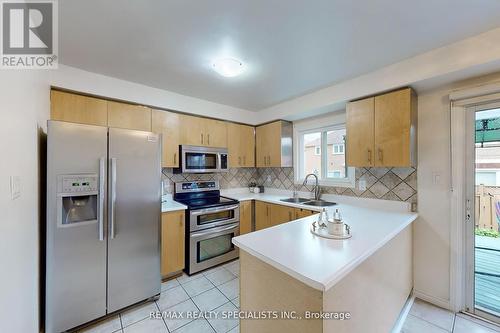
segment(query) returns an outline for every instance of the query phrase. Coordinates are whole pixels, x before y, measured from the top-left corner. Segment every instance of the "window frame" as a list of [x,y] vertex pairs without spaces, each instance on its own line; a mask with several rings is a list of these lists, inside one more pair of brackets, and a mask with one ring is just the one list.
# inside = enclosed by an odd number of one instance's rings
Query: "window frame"
[[[308,134],[322,132],[321,149],[322,152],[328,152],[327,147],[327,132],[330,131],[343,129],[347,128],[345,122],[325,126],[318,127],[313,126],[298,128],[294,124],[294,145],[295,149],[294,160],[294,178],[295,184],[302,184],[304,180],[304,140],[303,135]],[[323,186],[331,186],[353,188],[355,187],[355,168],[346,165],[346,178],[327,178],[328,170],[328,153],[321,155],[321,178],[318,183]],[[310,177],[307,184],[313,184],[314,180]],[[345,143],[344,146],[344,154],[346,154],[345,149]]]
[[[343,144],[332,144],[332,155],[340,155],[344,154],[345,156],[345,143]],[[341,152],[335,152],[335,147],[343,148],[341,150]]]
[[[315,146],[314,148],[314,152],[315,156],[320,156],[321,154],[321,145],[319,146]],[[316,150],[319,149],[319,152]]]

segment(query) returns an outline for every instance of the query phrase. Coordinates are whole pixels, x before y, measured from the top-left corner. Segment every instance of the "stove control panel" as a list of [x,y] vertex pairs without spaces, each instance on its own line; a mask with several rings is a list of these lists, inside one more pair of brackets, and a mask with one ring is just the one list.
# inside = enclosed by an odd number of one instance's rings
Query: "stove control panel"
[[175,192],[177,193],[194,192],[201,192],[206,191],[219,190],[219,185],[218,181],[197,181],[193,182],[184,182],[176,183],[175,186]]

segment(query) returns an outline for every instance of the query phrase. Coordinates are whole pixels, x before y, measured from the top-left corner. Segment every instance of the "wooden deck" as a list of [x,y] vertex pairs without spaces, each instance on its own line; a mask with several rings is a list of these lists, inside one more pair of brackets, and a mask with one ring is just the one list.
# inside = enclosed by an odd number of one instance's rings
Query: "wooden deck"
[[500,313],[500,238],[480,237],[476,235],[476,253],[475,272],[475,301],[476,305],[484,309],[498,313]]

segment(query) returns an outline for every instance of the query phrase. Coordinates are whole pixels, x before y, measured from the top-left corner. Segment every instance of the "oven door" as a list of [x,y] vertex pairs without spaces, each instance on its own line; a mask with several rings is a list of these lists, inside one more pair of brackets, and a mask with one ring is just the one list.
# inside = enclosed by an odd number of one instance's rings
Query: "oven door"
[[220,154],[217,152],[202,151],[192,150],[182,150],[182,172],[187,173],[200,173],[215,172],[219,171],[220,167]]
[[239,223],[235,223],[227,226],[218,227],[197,232],[190,233],[189,246],[189,269],[188,273],[192,274],[197,272],[228,261],[237,258],[239,254],[239,249],[232,244],[232,238],[239,235]]
[[211,228],[215,227],[239,222],[239,204],[234,205],[224,206],[203,209],[195,210],[190,211],[190,219],[189,224],[190,228],[190,232]]

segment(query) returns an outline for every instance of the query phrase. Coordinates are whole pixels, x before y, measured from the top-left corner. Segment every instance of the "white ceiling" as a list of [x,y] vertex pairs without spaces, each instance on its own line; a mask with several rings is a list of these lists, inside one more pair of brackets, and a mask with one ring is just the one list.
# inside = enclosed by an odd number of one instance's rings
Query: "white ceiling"
[[[318,89],[371,71],[421,53],[500,26],[500,0],[398,0],[367,0],[363,1],[341,0],[266,0],[231,1],[227,0],[150,0],[146,1],[76,0],[59,1],[59,50],[61,63],[94,72],[236,107],[257,111]],[[211,60],[223,56],[237,57],[247,65],[247,71],[237,78],[223,78],[211,69]]]

